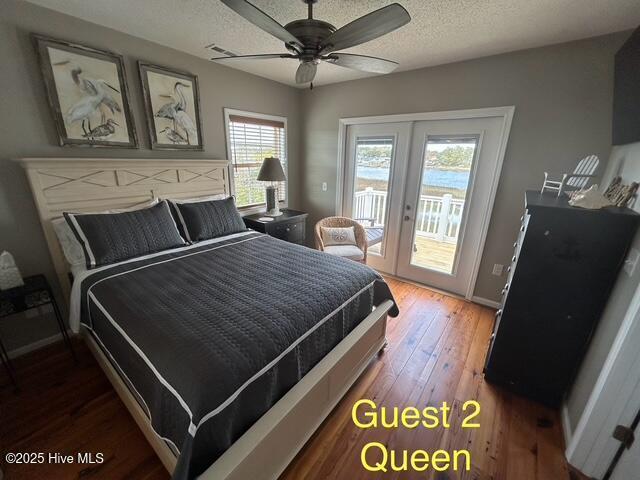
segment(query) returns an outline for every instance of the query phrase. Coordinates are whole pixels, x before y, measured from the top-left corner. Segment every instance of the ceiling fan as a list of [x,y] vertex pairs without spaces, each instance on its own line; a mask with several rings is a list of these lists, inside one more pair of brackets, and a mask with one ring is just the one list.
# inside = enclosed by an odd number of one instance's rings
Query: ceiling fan
[[398,66],[397,62],[375,57],[337,52],[369,41],[391,32],[408,23],[411,19],[409,13],[399,3],[394,3],[363,16],[338,29],[329,23],[313,18],[313,4],[319,0],[302,0],[308,7],[308,18],[293,21],[284,26],[246,0],[220,0],[227,6],[253,24],[284,42],[289,53],[231,56],[211,58],[216,61],[287,58],[299,60],[300,64],[296,72],[295,80],[297,84],[311,83],[315,77],[319,62],[323,61],[339,66],[366,72],[383,74],[391,72]]

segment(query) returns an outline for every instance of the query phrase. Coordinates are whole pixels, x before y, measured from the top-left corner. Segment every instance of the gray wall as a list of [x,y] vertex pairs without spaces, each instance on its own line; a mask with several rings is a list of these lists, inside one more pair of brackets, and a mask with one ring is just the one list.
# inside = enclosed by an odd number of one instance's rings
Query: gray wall
[[[572,432],[576,428],[588,400],[623,320],[627,314],[632,298],[640,285],[640,268],[636,268],[631,278],[625,272],[621,272],[601,319],[579,373],[567,399],[567,406]],[[622,146],[617,146],[613,148],[607,170],[603,178],[602,184],[607,186],[615,176],[621,175],[625,184],[640,179],[640,142]],[[640,232],[633,241],[632,248],[640,249]],[[640,202],[636,201],[633,209],[640,212]]]
[[[335,212],[338,118],[345,117],[450,110],[515,105],[516,111],[475,291],[476,296],[497,300],[506,279],[490,274],[494,263],[508,264],[523,208],[523,192],[527,189],[540,187],[544,169],[553,172],[572,171],[578,159],[590,153],[596,153],[606,162],[611,144],[611,120],[614,53],[626,38],[627,34],[616,34],[598,38],[500,55],[464,62],[319,87],[303,95],[303,151],[304,163],[302,173],[304,208],[311,212],[311,222]],[[326,193],[321,191],[322,181],[328,182],[330,187]]]
[[[298,178],[300,174],[300,90],[203,60],[186,54],[21,1],[3,0],[0,22],[0,56],[3,70],[0,76],[0,111],[3,116],[0,131],[0,250],[7,250],[14,254],[23,275],[44,272],[53,283],[55,277],[30,191],[23,170],[9,159],[28,156],[72,157],[145,157],[226,158],[226,146],[223,121],[223,107],[229,107],[288,117],[289,147],[290,205],[298,208],[300,197]],[[58,146],[55,129],[47,103],[34,51],[28,36],[30,31],[110,50],[124,55],[134,118],[141,144],[138,150],[116,149],[92,149],[62,148]],[[205,151],[194,153],[150,151],[136,64],[138,59],[189,71],[199,76]],[[51,318],[28,318],[17,315],[14,319],[0,322],[0,334],[9,350],[52,335],[57,331]]]

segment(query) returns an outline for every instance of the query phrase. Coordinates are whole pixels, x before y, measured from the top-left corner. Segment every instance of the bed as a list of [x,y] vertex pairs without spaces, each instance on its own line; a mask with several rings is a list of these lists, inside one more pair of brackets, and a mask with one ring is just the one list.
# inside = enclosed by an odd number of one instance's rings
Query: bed
[[277,478],[371,360],[384,347],[387,313],[398,314],[385,281],[367,267],[248,230],[108,265],[78,274],[71,288],[68,271],[50,222],[64,211],[94,211],[100,208],[126,207],[156,197],[180,198],[229,193],[228,162],[217,160],[23,159],[51,253],[65,296],[70,294],[70,327],[81,334],[143,432],[175,479],[201,478],[212,479]]

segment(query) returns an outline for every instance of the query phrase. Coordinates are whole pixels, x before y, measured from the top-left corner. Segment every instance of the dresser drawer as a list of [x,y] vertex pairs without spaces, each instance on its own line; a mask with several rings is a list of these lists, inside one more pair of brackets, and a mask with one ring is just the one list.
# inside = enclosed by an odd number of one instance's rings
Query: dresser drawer
[[272,236],[286,241],[299,243],[305,240],[305,220],[300,221],[290,222],[281,222],[267,227],[267,233]]

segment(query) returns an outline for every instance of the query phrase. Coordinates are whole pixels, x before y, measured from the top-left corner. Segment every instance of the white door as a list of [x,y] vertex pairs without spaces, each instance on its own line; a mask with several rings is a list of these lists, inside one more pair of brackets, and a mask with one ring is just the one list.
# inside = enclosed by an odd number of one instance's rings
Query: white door
[[483,246],[513,112],[513,107],[452,112],[397,115],[381,117],[341,120],[346,124],[344,162],[340,210],[342,214],[358,220],[366,229],[369,240],[367,263],[377,270],[471,298]]
[[472,289],[494,194],[496,181],[500,168],[500,149],[503,138],[504,117],[474,118],[418,121],[413,124],[411,151],[407,169],[401,232],[398,247],[396,275],[468,297],[472,296]]
[[367,264],[383,272],[394,272],[397,254],[398,233],[401,227],[401,219],[397,212],[401,210],[403,200],[402,196],[411,126],[409,122],[399,123],[359,125],[349,126],[347,132],[345,182],[343,190],[343,214],[359,221],[365,228],[369,241]]

